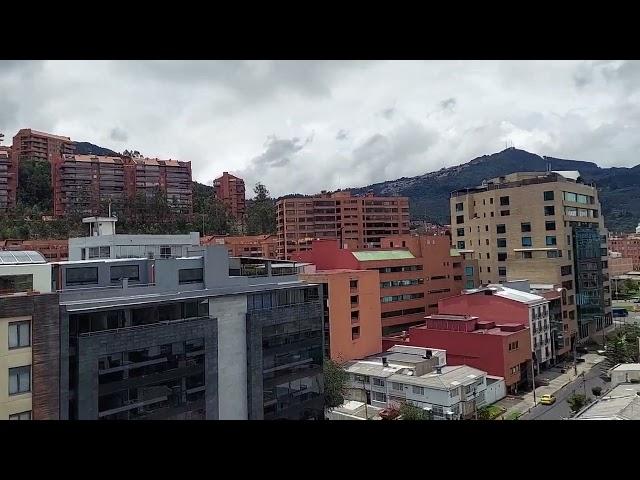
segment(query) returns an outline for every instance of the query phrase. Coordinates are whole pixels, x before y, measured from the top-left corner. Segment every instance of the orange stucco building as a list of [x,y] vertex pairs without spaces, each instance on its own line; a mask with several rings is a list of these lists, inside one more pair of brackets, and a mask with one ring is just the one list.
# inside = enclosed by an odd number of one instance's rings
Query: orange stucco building
[[382,336],[379,273],[373,270],[335,269],[302,274],[301,278],[310,282],[323,284],[325,315],[325,351],[331,359],[340,362],[361,358],[378,353],[382,351]]

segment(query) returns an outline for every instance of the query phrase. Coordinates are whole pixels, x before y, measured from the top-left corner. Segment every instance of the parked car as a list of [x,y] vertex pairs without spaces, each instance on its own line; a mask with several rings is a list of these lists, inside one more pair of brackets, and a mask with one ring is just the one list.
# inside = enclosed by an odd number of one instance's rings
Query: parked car
[[554,395],[550,394],[546,394],[542,395],[540,400],[540,404],[545,405],[551,405],[555,403],[556,399]]

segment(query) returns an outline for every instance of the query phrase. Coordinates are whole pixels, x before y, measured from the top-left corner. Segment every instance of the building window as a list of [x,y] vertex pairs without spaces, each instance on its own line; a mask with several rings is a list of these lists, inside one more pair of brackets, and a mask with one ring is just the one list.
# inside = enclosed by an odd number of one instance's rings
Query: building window
[[31,392],[31,365],[21,367],[9,368],[9,395],[15,395]]
[[455,208],[456,212],[460,212],[463,211],[463,203],[456,203]]
[[507,244],[507,243],[505,238],[498,238],[497,241],[497,247],[500,248],[506,248]]
[[568,192],[564,192],[564,200],[566,201],[573,202],[577,202],[577,195],[576,193]]
[[544,197],[544,201],[550,201],[554,200],[554,192],[552,191],[544,191],[543,195]]
[[555,221],[546,221],[545,224],[545,229],[548,231],[555,231],[556,229],[556,225]]
[[506,268],[504,267],[498,267],[498,275],[501,276],[506,276]]
[[506,232],[506,225],[504,224],[497,224],[496,227],[497,234],[505,234]]
[[501,252],[499,253],[498,254],[498,261],[506,261],[507,259],[507,253]]
[[467,280],[465,284],[465,288],[468,289],[472,289],[476,286],[475,285],[473,280]]
[[[572,280],[568,280],[563,282],[562,283],[562,288],[566,289],[567,290],[572,290],[573,288],[573,284]],[[571,299],[571,297],[569,297],[570,299],[569,304],[572,304]]]
[[510,210],[504,210],[500,212],[501,216],[510,216]]
[[547,258],[555,258],[562,257],[562,252],[559,250],[549,250],[551,251],[547,251]]
[[509,200],[509,196],[501,196],[500,199],[500,205],[503,206],[507,206],[510,204]]
[[[464,236],[464,228],[458,228],[457,231],[457,235],[460,236]],[[391,246],[393,246],[392,244]]]
[[30,411],[26,411],[19,413],[10,415],[8,420],[31,420],[32,416],[32,412]]
[[544,215],[547,216],[551,216],[555,215],[555,208],[552,204],[551,206],[544,206]]
[[556,236],[546,236],[546,245],[549,246],[553,246],[557,245],[557,243]]
[[0,276],[0,294],[7,293],[17,293],[31,291],[33,290],[33,275],[9,275],[5,276]]
[[[352,336],[352,340],[356,340],[360,338],[360,327],[358,326],[354,327],[352,327],[351,332]],[[352,319],[353,321],[353,318]]]
[[358,288],[358,280],[350,280],[350,288],[354,289]]
[[509,351],[517,350],[519,347],[519,343],[520,342],[517,341],[509,343]]
[[[492,197],[489,199],[490,201],[491,206],[493,203],[493,197]],[[484,205],[484,201],[483,199],[483,203]]]
[[424,394],[424,388],[419,386],[414,386],[413,385],[412,390],[414,394],[423,396]]
[[111,283],[119,283],[125,278],[131,281],[139,281],[139,265],[122,265],[120,266],[112,266],[110,269],[110,273]]
[[533,256],[531,251],[525,251],[520,253],[522,253],[522,258],[525,259],[531,259],[532,257]]
[[66,285],[70,286],[79,285],[90,285],[98,283],[98,267],[78,267],[76,268],[68,268],[65,270],[66,278]]
[[490,273],[491,271],[491,267],[489,266],[487,266],[487,273]]
[[459,388],[455,388],[451,390],[450,391],[450,398],[458,397],[460,393],[460,389]]
[[372,397],[373,401],[384,403],[386,403],[386,394],[380,392],[374,391],[372,391]]
[[379,378],[374,377],[373,380],[373,384],[374,386],[383,387],[385,386],[385,381]]
[[169,246],[161,246],[160,249],[160,258],[170,258],[171,256],[171,247]]
[[528,223],[521,223],[521,232],[531,232],[531,224],[527,222]]
[[30,321],[25,321],[21,322],[13,322],[9,323],[8,328],[9,337],[8,342],[8,349],[14,349],[28,347],[31,345],[30,338]]
[[392,382],[392,389],[398,391],[403,391],[404,389],[404,388],[403,384],[395,382]]
[[572,274],[572,267],[571,265],[567,265],[565,266],[561,266],[561,275],[563,276]]
[[179,269],[179,284],[183,284],[202,283],[203,281],[203,268],[193,268],[191,269]]
[[474,270],[473,266],[465,266],[465,276],[473,276],[474,274]]
[[522,246],[525,247],[531,247],[532,245],[532,241],[531,237],[522,237],[521,242],[522,240]]
[[366,384],[370,383],[370,378],[369,376],[354,374],[354,381],[358,383],[366,383]]
[[457,248],[460,249],[465,249],[465,242],[463,241],[458,241],[457,244]]
[[456,222],[457,224],[461,224],[464,223],[464,215],[459,215],[457,216],[456,217]]

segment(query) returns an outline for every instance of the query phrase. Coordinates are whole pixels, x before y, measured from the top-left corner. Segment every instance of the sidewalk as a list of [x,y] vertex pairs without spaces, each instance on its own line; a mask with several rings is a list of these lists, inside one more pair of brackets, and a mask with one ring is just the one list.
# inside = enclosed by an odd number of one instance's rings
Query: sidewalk
[[[606,358],[593,352],[582,356],[585,362],[577,364],[577,371],[578,375],[574,375],[574,370],[572,366],[563,374],[558,375],[550,381],[548,386],[541,386],[535,389],[536,395],[536,399],[539,400],[541,395],[548,394],[554,394],[561,389],[573,381],[584,372],[591,370],[595,366]],[[494,405],[508,409],[505,413],[496,419],[502,419],[503,416],[506,419],[522,415],[527,413],[535,406],[533,396],[533,392],[528,392],[520,397],[508,396],[494,404]],[[544,377],[554,372],[546,371],[537,377]]]

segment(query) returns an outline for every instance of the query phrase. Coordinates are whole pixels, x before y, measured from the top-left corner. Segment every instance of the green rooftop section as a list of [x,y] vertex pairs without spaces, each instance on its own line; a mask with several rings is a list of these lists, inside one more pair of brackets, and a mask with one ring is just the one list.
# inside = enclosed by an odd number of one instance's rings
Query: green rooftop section
[[460,253],[458,249],[452,248],[450,250],[450,256],[460,256]]
[[411,259],[415,258],[410,251],[406,250],[389,250],[385,251],[358,251],[353,253],[357,260],[362,261],[371,261],[390,260],[407,259]]

